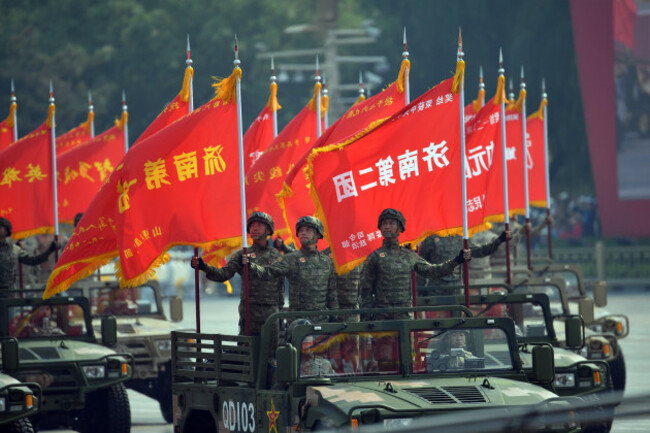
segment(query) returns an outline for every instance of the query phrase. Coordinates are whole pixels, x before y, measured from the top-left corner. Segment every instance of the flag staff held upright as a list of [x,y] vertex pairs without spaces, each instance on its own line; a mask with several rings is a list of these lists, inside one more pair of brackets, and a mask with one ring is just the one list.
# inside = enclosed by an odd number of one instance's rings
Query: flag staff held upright
[[[405,106],[410,104],[410,87],[409,78],[410,68],[406,66],[404,72]],[[403,36],[403,40],[404,50],[402,56],[404,60],[409,60],[409,53],[407,47],[407,42],[406,27],[404,27]]]
[[316,101],[317,123],[317,139],[322,135],[322,123],[321,88],[322,90],[321,78],[319,70],[319,60],[317,55],[316,60],[316,65],[315,71],[316,71],[314,79],[315,81],[315,85],[317,88]]
[[[466,144],[464,114],[464,72],[460,79],[460,87],[459,91],[460,103],[460,128],[461,150],[462,193],[463,237],[463,250],[469,249],[468,230],[467,197],[466,172]],[[466,306],[469,306],[469,263],[466,259],[463,263],[463,280]],[[459,28],[457,63],[464,63],[464,54],[462,50],[462,36]]]
[[[546,176],[545,175],[546,187],[547,217],[551,217],[551,208],[550,210],[551,202],[550,185],[549,162],[548,151],[547,106],[547,96],[544,79],[542,79],[542,100],[544,104],[543,111],[543,125],[544,147],[544,152]],[[552,252],[552,224],[549,220],[547,228],[548,232],[548,244],[549,258],[553,259]]]
[[90,134],[91,138],[95,138],[94,117],[94,106],[92,100],[92,94],[90,88],[88,91],[88,117],[90,121],[89,123]]
[[479,97],[480,107],[483,107],[485,103],[485,87],[483,71],[482,64],[479,68]]
[[[501,119],[502,145],[503,182],[504,188],[504,228],[506,232],[509,231],[509,215],[508,192],[507,165],[507,160],[506,153],[507,149],[506,142],[506,128],[505,105],[505,89],[503,94],[500,99],[501,107],[500,111]],[[508,238],[506,235],[506,280],[507,284],[511,284],[510,253],[510,243]],[[501,48],[499,54],[499,67],[498,72],[499,76],[499,80],[503,80],[505,85],[505,78],[503,64],[503,56]]]
[[527,254],[527,268],[532,270],[531,259],[530,230],[530,210],[529,201],[528,178],[528,156],[526,122],[527,118],[526,113],[526,86],[524,76],[524,68],[522,64],[521,71],[520,96],[522,99],[521,112],[522,134],[522,153],[524,176],[525,208],[525,218]]
[[326,78],[325,74],[323,74],[322,79],[322,97],[324,102],[323,102],[326,108],[324,112],[323,124],[324,126],[326,130],[329,126],[329,98],[328,91],[326,83]]
[[[239,155],[240,187],[241,217],[242,229],[242,251],[243,255],[247,255],[248,243],[246,228],[246,206],[245,183],[244,157],[243,140],[242,113],[241,86],[241,79],[237,75],[236,84],[237,123],[238,121],[237,129],[238,133]],[[249,264],[245,263],[243,267],[243,272],[242,279],[244,287],[245,311],[245,335],[250,335],[250,312],[249,289]],[[237,38],[235,34],[234,45],[234,50],[235,58],[233,62],[235,69],[240,69],[241,62],[238,57],[238,49]]]
[[273,138],[277,137],[278,133],[277,108],[278,110],[277,91],[277,78],[274,63],[274,59],[275,58],[271,57],[271,75],[270,79],[271,93],[276,95],[274,99],[272,110],[273,135]]
[[17,99],[15,95],[15,93],[14,82],[12,78],[11,83],[11,91],[10,106],[14,108],[13,111],[13,141],[17,141],[18,139],[17,116]]
[[[48,125],[50,126],[51,136],[51,146],[52,166],[53,174],[52,178],[53,196],[54,227],[54,242],[58,243],[59,230],[58,223],[58,197],[57,178],[56,143],[55,120],[55,101],[52,82],[50,79],[49,97],[48,120]],[[55,251],[55,261],[58,260],[58,247]]]
[[122,114],[123,118],[126,116],[123,129],[125,142],[125,154],[127,153],[129,148],[128,131],[128,107],[126,101],[125,91],[123,89],[122,96]]

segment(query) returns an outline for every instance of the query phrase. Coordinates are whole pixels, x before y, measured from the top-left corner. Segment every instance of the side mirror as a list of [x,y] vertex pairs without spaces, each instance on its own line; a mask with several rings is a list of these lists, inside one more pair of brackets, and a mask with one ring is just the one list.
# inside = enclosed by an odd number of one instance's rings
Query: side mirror
[[115,316],[106,316],[102,317],[101,324],[101,332],[102,342],[104,346],[110,347],[114,346],[117,342],[117,322]]
[[583,318],[584,322],[586,326],[591,325],[594,321],[594,300],[588,297],[586,297],[579,300],[579,313]]
[[295,347],[290,344],[284,345],[277,348],[276,352],[277,366],[278,364],[277,373],[277,381],[283,383],[290,383],[296,380],[298,375],[297,362],[298,355]]
[[183,302],[181,296],[175,296],[170,299],[170,306],[169,304],[170,312],[170,317],[173,322],[179,322],[183,320]]
[[597,281],[594,285],[593,289],[594,301],[595,305],[599,307],[605,307],[607,304],[607,283],[604,281]]
[[536,345],[532,351],[532,362],[535,379],[542,383],[549,383],[553,381],[554,377],[554,355],[552,347],[548,345]]
[[19,344],[17,339],[13,338],[8,338],[2,340],[1,344],[2,366],[3,371],[9,371],[7,372],[16,371],[19,369]]
[[583,346],[583,324],[581,319],[577,316],[570,316],[565,321],[565,339],[567,347],[572,348],[579,348]]

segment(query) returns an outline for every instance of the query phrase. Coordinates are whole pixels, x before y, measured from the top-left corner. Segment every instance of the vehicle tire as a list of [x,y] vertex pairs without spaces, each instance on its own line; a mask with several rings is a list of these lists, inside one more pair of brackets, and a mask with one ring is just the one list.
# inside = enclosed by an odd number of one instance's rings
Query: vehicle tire
[[619,357],[608,362],[613,383],[613,389],[616,391],[624,391],[626,383],[626,369],[624,357],[622,350],[620,350]]
[[32,424],[28,418],[24,418],[13,422],[9,427],[7,431],[9,433],[34,433],[35,430]]
[[164,373],[161,373],[159,377],[158,384],[157,399],[159,403],[162,416],[167,423],[173,423],[173,407],[171,379],[171,362],[166,367]]
[[131,426],[131,415],[128,395],[124,384],[120,383],[114,385],[107,389],[97,391],[89,395],[87,399],[80,430],[83,433],[129,433]]

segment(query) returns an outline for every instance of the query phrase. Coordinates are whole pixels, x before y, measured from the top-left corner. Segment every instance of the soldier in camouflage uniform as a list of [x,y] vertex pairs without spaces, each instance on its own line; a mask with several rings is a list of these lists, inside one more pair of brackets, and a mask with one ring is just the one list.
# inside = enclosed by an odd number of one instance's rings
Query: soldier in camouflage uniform
[[[219,268],[208,265],[199,257],[192,257],[192,267],[197,268],[205,272],[208,279],[219,282],[223,282],[230,279],[237,273],[242,274],[244,262],[250,262],[249,283],[250,335],[260,335],[261,329],[268,316],[279,311],[284,305],[284,294],[283,279],[278,277],[263,279],[253,271],[256,265],[267,266],[283,261],[283,256],[274,248],[269,246],[267,239],[274,233],[274,223],[270,215],[262,212],[254,212],[247,218],[247,231],[253,240],[253,244],[248,250],[248,257],[244,261],[243,250],[239,250],[234,253],[223,268]],[[245,334],[245,307],[244,290],[242,290],[239,308],[239,327],[241,335]],[[274,339],[277,343],[277,330],[274,326]]]
[[336,272],[331,258],[327,253],[317,251],[317,242],[324,237],[324,229],[322,223],[316,217],[305,216],[300,218],[296,224],[296,235],[301,245],[299,250],[285,255],[283,260],[267,267],[256,265],[250,265],[252,270],[265,278],[286,277],[289,283],[289,311],[304,311],[331,310],[339,308],[335,282]]
[[18,274],[18,263],[29,265],[37,265],[46,261],[52,252],[57,249],[56,243],[52,242],[47,250],[37,255],[30,256],[23,248],[16,245],[11,242],[12,224],[5,218],[0,218],[0,291],[5,290],[12,290],[16,289],[15,285]]
[[[359,307],[360,294],[359,287],[359,281],[361,274],[362,266],[360,265],[346,273],[341,275],[336,274],[336,284],[337,296],[340,309],[358,309]],[[360,320],[357,314],[349,317],[342,318],[342,320],[356,321]],[[329,247],[322,251],[331,257],[331,248]]]
[[[412,281],[411,272],[414,271],[428,278],[435,278],[452,273],[456,266],[471,258],[470,250],[461,250],[456,257],[440,264],[431,264],[409,249],[399,246],[399,234],[405,230],[405,219],[401,212],[391,208],[382,210],[378,219],[378,227],[384,239],[383,245],[368,256],[364,263],[360,283],[362,302],[362,308],[372,308],[407,307],[412,306]],[[402,319],[410,317],[409,313],[383,313],[375,315],[375,319]]]
[[[470,271],[470,277],[477,278],[486,278],[491,275],[488,258],[504,242],[509,233],[504,231],[499,236],[479,233],[469,238],[469,246],[471,250],[472,264],[477,259],[483,260],[475,266],[476,273]],[[428,237],[421,243],[419,253],[426,260],[431,263],[440,263],[454,256],[463,245],[463,237],[459,235],[441,236],[433,235]],[[459,270],[437,278],[431,278],[425,279],[420,277],[417,282],[419,289],[423,295],[450,295],[449,290],[442,287],[462,284],[460,267]]]
[[[544,227],[554,222],[551,216],[547,216],[539,225],[532,227],[530,223],[527,223],[522,226],[514,219],[510,220],[509,228],[510,228],[513,234],[509,243],[510,245],[510,249],[511,259],[514,259],[513,255],[516,255],[518,245],[522,238],[525,238],[526,231],[529,231],[531,238],[538,236]],[[506,256],[505,249],[505,245],[501,245],[498,249],[491,257],[493,264],[504,264]],[[497,223],[492,226],[492,232],[503,230],[505,226],[505,223]]]

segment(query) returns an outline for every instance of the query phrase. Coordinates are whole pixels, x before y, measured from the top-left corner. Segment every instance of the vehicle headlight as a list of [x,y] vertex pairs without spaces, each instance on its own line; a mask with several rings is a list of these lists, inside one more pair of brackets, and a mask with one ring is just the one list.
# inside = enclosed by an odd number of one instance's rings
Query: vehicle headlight
[[86,377],[90,379],[97,379],[104,378],[105,376],[105,366],[101,365],[91,365],[87,366],[82,366],[83,371]]
[[159,340],[155,341],[157,349],[161,351],[171,351],[172,348],[171,339],[168,339],[164,340]]
[[5,412],[6,410],[6,398],[4,397],[0,397],[0,412]]
[[564,388],[575,387],[576,378],[574,373],[556,373],[555,375],[554,386],[560,388]]

